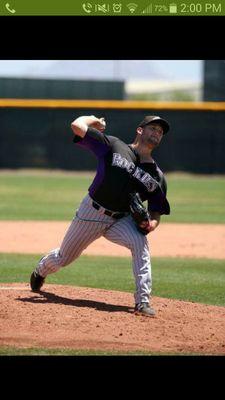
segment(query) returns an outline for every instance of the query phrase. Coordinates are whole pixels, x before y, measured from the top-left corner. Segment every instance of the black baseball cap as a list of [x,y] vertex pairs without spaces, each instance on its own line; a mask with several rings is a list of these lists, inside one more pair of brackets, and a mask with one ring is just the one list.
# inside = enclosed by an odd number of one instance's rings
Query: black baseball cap
[[145,118],[140,122],[139,126],[142,127],[143,127],[153,122],[157,122],[158,123],[162,126],[163,130],[163,134],[167,133],[169,131],[170,127],[169,123],[164,119],[158,116],[145,116]]

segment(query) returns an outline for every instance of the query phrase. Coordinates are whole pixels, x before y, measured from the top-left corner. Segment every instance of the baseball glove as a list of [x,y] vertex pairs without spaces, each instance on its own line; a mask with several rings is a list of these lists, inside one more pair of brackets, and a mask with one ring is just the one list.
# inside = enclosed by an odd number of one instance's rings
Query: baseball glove
[[150,228],[149,224],[150,220],[150,215],[148,211],[143,204],[140,197],[138,193],[131,193],[130,196],[130,213],[134,221],[139,232],[140,232],[145,235],[146,235],[150,232]]

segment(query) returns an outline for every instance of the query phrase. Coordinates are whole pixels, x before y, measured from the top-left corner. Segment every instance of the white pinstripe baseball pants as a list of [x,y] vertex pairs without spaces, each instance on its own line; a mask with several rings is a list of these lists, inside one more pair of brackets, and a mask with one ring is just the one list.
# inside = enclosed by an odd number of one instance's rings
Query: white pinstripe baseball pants
[[55,249],[41,259],[36,270],[41,276],[45,277],[49,274],[56,272],[62,267],[67,266],[80,256],[84,249],[95,240],[102,236],[115,243],[126,247],[131,250],[132,258],[133,274],[134,274],[136,290],[134,295],[135,303],[148,302],[151,292],[151,264],[147,237],[140,233],[136,228],[131,216],[127,216],[117,220],[107,215],[103,214],[104,209],[96,210],[92,205],[92,200],[88,194],[83,200],[73,220],[66,233],[60,248]]

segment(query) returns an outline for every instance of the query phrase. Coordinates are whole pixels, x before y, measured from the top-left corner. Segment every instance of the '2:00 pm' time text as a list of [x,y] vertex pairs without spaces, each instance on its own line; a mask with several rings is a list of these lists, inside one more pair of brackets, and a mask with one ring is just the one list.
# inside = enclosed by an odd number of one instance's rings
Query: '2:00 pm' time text
[[180,12],[183,13],[210,13],[217,14],[222,12],[222,5],[221,3],[217,4],[211,3],[207,3],[203,4],[199,3],[189,3],[191,4],[182,3],[180,6]]

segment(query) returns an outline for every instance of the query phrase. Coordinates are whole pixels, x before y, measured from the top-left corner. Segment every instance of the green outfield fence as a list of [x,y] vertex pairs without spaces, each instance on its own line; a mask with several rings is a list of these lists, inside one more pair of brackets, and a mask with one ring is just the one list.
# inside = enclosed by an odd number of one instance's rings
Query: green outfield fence
[[135,135],[136,127],[145,115],[160,115],[171,123],[171,131],[164,138],[160,146],[155,152],[155,158],[164,171],[181,171],[212,174],[225,174],[225,102],[157,102],[114,100],[67,100],[45,99],[13,99],[1,98],[0,103],[0,118],[1,122],[0,137],[0,168],[53,168],[71,170],[93,170],[96,166],[96,161],[93,155],[78,147],[72,143],[73,136],[70,126],[71,122],[80,115],[95,115],[99,117],[104,116],[107,123],[106,134],[118,136],[127,143],[131,143]]

